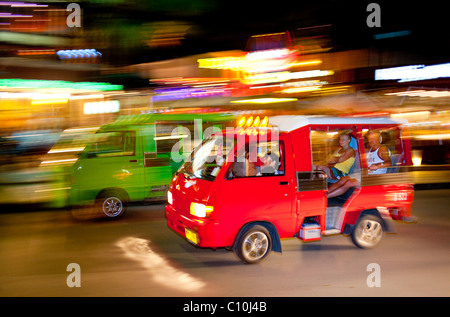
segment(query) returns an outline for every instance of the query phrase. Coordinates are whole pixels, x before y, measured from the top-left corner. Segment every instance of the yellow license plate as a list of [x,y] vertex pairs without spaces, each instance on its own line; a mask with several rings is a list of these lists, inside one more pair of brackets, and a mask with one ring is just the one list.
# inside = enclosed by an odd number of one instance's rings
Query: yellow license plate
[[196,232],[189,229],[185,228],[185,233],[186,239],[187,239],[191,242],[195,244],[198,244],[198,236]]

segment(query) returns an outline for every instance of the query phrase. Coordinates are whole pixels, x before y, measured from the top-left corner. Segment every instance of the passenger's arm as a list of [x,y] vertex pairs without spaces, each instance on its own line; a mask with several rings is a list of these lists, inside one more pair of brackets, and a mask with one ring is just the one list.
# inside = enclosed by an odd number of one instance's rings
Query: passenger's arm
[[379,154],[381,158],[382,158],[384,162],[382,163],[382,167],[389,167],[392,165],[390,157],[389,152],[386,146],[382,146],[379,151]]
[[337,163],[337,158],[338,160],[337,154],[338,156],[339,149],[337,150],[327,159],[327,163],[329,164],[333,164]]
[[352,148],[351,150],[349,150],[343,155],[338,158],[337,157],[336,163],[338,163],[343,162],[352,157],[355,156],[355,152]]

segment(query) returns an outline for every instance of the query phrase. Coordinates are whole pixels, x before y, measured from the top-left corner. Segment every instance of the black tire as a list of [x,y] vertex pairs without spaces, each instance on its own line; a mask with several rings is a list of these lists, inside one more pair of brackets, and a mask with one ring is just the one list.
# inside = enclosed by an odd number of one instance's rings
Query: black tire
[[362,215],[358,220],[352,233],[351,237],[353,242],[357,247],[365,249],[371,249],[379,245],[383,235],[383,225],[382,221],[379,217],[372,215]]
[[234,250],[239,259],[244,263],[249,264],[253,264],[258,263],[267,258],[271,252],[272,248],[272,238],[268,230],[264,227],[260,225],[254,225],[247,229],[240,236],[235,245]]
[[104,217],[108,219],[114,220],[123,217],[127,210],[127,200],[126,196],[122,191],[118,190],[106,190],[99,193],[99,194],[95,202],[95,209]]

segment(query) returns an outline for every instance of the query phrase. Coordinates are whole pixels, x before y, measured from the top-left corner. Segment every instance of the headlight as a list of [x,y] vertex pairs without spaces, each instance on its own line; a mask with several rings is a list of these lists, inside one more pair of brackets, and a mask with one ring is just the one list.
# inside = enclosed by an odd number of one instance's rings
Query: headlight
[[169,190],[167,193],[167,200],[170,205],[174,204],[173,203],[173,199],[172,194]]
[[190,214],[191,214],[198,217],[209,217],[210,215],[213,211],[213,206],[205,206],[207,205],[192,202],[190,206]]

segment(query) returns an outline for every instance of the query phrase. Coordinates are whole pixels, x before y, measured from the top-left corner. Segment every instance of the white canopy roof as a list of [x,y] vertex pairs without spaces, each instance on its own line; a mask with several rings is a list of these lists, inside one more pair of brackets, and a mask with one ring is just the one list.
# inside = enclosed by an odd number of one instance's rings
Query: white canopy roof
[[302,127],[309,125],[338,125],[371,124],[403,124],[408,122],[405,120],[395,120],[390,118],[384,117],[337,117],[315,116],[286,115],[281,115],[279,116],[275,116],[269,117],[269,122],[272,126],[276,126],[282,131],[289,132]]

